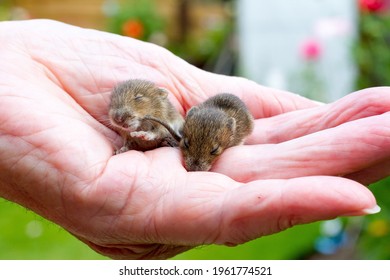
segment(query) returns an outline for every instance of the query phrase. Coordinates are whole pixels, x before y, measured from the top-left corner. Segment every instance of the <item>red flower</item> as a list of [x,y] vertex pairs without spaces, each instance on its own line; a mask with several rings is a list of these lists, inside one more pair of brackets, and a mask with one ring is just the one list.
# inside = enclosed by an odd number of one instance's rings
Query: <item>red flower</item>
[[144,33],[144,28],[143,23],[137,20],[131,19],[124,23],[122,27],[122,31],[124,35],[138,39],[140,39],[143,37]]
[[322,52],[320,43],[317,40],[313,39],[309,39],[305,41],[304,41],[302,45],[300,50],[302,57],[306,60],[312,61],[318,59]]
[[387,3],[389,1],[383,0],[359,0],[359,6],[362,11],[369,12],[378,12],[384,10],[385,7],[386,9]]

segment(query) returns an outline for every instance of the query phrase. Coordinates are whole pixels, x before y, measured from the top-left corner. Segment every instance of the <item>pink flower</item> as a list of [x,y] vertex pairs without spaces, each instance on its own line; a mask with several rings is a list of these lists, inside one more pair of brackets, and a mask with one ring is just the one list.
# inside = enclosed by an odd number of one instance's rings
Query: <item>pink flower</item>
[[377,12],[382,11],[388,6],[389,2],[388,0],[359,0],[359,6],[362,11],[367,12]]
[[310,61],[317,60],[321,54],[322,51],[320,43],[317,40],[313,39],[308,39],[302,43],[300,50],[301,56],[306,60]]

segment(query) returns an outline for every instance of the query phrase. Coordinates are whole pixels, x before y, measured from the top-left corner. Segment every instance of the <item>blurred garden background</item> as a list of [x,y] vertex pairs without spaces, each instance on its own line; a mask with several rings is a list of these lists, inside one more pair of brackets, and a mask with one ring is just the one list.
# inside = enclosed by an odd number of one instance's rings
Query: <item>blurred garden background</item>
[[[390,85],[390,0],[325,0],[321,1],[307,0],[273,0],[237,0],[233,1],[209,0],[77,0],[0,0],[0,20],[16,20],[38,18],[49,18],[84,27],[107,31],[161,45],[199,68],[222,74],[244,76],[265,85],[292,91],[323,102],[331,102],[351,92],[365,87]],[[368,187],[373,191],[382,210],[379,214],[364,217],[342,218],[300,226],[232,248],[220,246],[203,246],[179,255],[174,259],[390,259],[390,177]],[[106,259],[94,252],[60,227],[17,205],[0,199],[0,259]]]

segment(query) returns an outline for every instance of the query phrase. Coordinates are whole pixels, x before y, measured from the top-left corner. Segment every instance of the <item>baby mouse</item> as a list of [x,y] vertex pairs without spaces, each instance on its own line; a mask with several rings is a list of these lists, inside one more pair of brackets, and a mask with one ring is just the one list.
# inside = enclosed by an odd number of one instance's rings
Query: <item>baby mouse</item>
[[197,106],[191,108],[187,113],[182,133],[182,138],[180,142],[180,147],[183,154],[185,166],[188,171],[208,171],[211,167],[213,163],[224,150],[230,147],[241,144],[244,140],[253,130],[253,118],[246,106],[239,98],[234,95],[226,93],[222,93],[214,96]]
[[115,152],[118,154],[132,149],[144,151],[163,146],[179,146],[178,142],[165,127],[156,122],[145,119],[145,115],[151,117],[166,123],[177,135],[182,128],[184,120],[167,98],[168,92],[166,89],[160,88],[150,81],[138,79],[132,79],[118,84],[112,91],[111,101],[108,114],[111,125],[119,132],[124,140],[123,146]]

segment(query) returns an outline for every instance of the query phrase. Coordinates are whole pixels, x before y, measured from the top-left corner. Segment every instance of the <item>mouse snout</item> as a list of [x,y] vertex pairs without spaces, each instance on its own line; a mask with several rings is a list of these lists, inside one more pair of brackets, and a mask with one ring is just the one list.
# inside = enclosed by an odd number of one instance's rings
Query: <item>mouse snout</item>
[[135,126],[137,126],[138,122],[139,122],[136,117],[131,114],[118,111],[111,114],[111,118],[114,123],[119,126],[123,128],[129,128]]
[[128,126],[126,122],[125,123],[126,119],[121,116],[118,116],[118,117],[114,119],[116,123],[117,124],[122,127],[127,128]]
[[127,117],[123,114],[119,112],[116,112],[111,115],[112,119],[116,124],[121,125],[125,122],[126,118]]
[[191,159],[187,158],[186,160],[185,158],[185,166],[188,172],[189,171],[206,171],[210,170],[211,166],[208,162],[200,159]]

